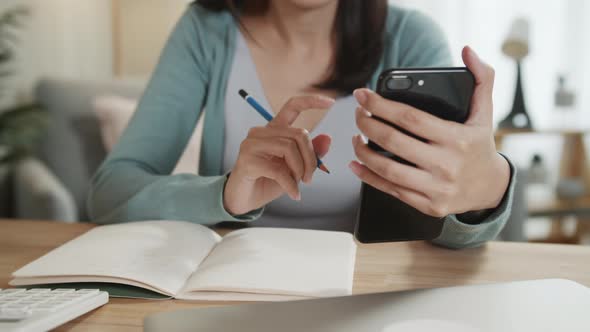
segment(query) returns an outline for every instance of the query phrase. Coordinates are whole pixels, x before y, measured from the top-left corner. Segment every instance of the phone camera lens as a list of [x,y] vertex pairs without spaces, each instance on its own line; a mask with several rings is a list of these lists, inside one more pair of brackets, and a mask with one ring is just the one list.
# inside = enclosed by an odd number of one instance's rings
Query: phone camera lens
[[403,76],[405,77],[398,77],[394,76],[389,79],[386,83],[386,85],[387,89],[392,90],[405,90],[409,89],[412,85],[412,81],[410,78]]

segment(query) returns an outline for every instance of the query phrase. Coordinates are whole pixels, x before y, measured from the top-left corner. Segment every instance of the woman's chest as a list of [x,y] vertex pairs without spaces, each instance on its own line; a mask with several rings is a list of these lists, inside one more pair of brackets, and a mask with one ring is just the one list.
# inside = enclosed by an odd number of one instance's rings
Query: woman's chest
[[[336,104],[316,124],[314,130],[310,130],[312,136],[322,133],[330,135],[332,139],[332,147],[328,155],[322,158],[333,174],[316,173],[312,185],[302,185],[301,189],[304,199],[300,202],[293,202],[287,197],[282,197],[271,203],[268,207],[268,212],[276,214],[297,215],[329,215],[345,213],[354,213],[354,209],[359,202],[360,182],[351,172],[348,168],[348,163],[355,158],[351,140],[353,135],[358,133],[355,121],[355,114],[356,102],[353,96],[337,98]],[[265,95],[270,95],[265,89],[258,78],[258,74],[249,54],[242,44],[237,50],[229,77],[225,99],[225,119],[223,171],[227,172],[231,171],[238,155],[241,142],[245,139],[250,128],[265,125],[266,121],[255,112],[236,92],[240,89],[244,89],[260,102],[263,107],[269,109],[272,105]]]
[[[279,55],[267,54],[253,48],[250,52],[250,59],[255,69],[259,83],[264,91],[264,96],[270,106],[273,114],[278,114],[283,106],[294,96],[318,94],[334,98],[338,96],[335,91],[326,91],[315,88],[316,85],[324,80],[329,68],[329,60],[324,58],[314,59],[310,59],[307,61],[300,61]],[[304,128],[312,132],[324,118],[327,114],[328,110],[317,109],[304,112],[300,115],[293,125],[295,127]]]

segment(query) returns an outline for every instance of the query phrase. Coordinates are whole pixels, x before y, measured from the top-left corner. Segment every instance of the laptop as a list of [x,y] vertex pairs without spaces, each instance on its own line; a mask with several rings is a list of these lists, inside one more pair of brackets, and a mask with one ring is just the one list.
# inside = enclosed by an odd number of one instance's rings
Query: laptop
[[144,324],[145,331],[353,331],[399,332],[404,331],[468,332],[551,331],[585,332],[590,331],[590,289],[572,281],[557,279],[525,281],[499,284],[479,285],[375,294],[275,303],[247,304],[219,307],[189,309],[152,315],[146,318]]

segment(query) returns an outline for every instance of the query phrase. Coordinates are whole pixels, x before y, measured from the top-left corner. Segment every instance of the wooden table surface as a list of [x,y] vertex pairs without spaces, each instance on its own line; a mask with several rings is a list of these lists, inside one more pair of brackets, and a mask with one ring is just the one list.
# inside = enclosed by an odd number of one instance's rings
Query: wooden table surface
[[[558,245],[492,242],[480,248],[456,251],[439,248],[423,242],[358,245],[354,284],[354,294],[474,284],[548,278],[564,278],[576,281],[590,287],[590,247]],[[0,221],[0,288],[6,288],[12,272],[56,247],[82,234],[95,226],[88,224],[68,224],[52,222],[20,221]],[[111,299],[108,304],[61,327],[58,331],[114,331],[141,330],[145,316],[153,313],[193,307],[223,305],[228,303],[136,300],[128,299]]]

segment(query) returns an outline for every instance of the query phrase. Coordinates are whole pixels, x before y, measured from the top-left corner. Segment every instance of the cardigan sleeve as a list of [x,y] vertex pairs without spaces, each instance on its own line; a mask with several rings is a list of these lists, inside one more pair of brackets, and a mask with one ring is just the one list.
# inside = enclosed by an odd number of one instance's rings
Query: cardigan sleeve
[[190,5],[169,38],[147,88],[129,125],[116,146],[93,178],[87,204],[89,213],[93,221],[100,223],[111,223],[158,219],[187,221],[209,225],[224,221],[251,221],[261,213],[256,211],[243,216],[234,217],[225,210],[223,204],[223,192],[227,176],[201,176],[189,174],[170,175],[192,134],[204,106],[208,89],[208,46],[207,31],[202,31],[199,9]]
[[509,159],[505,157],[510,165],[511,174],[508,188],[499,206],[481,222],[476,224],[469,224],[462,221],[455,215],[450,215],[445,219],[442,232],[438,238],[432,241],[434,244],[454,249],[459,249],[479,246],[488,241],[494,240],[499,234],[510,217],[516,182],[516,169]]
[[[401,67],[447,67],[453,64],[447,39],[439,26],[429,17],[416,11],[410,11],[404,18],[399,35],[399,63]],[[435,244],[456,249],[479,246],[487,241],[493,240],[501,231],[510,215],[515,184],[516,169],[506,157],[510,165],[511,171],[511,180],[501,204],[477,224],[470,224],[462,222],[456,215],[451,215],[445,218],[442,233],[438,238],[432,241]]]

